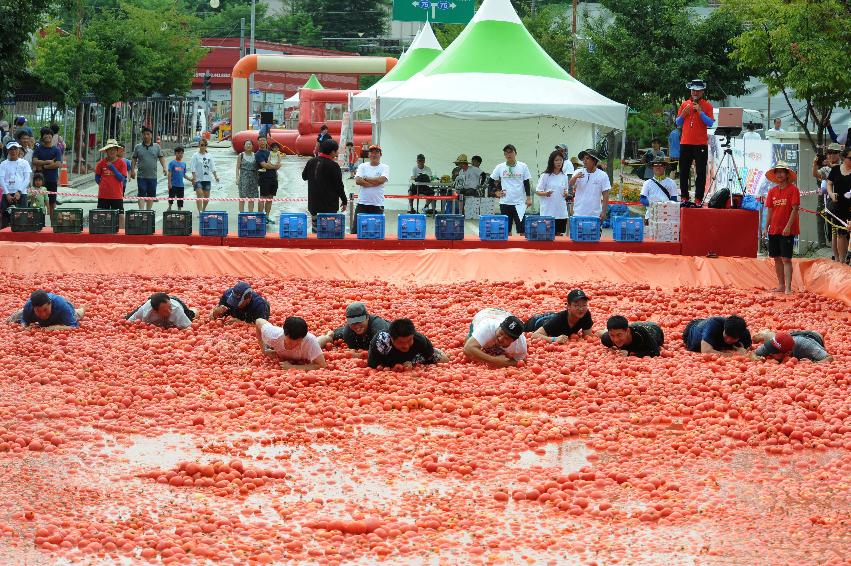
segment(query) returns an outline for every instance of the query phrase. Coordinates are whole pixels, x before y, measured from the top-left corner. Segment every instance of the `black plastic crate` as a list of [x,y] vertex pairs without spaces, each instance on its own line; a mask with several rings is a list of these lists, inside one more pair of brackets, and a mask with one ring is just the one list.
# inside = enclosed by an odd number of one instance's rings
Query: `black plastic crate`
[[93,209],[89,211],[89,234],[114,234],[118,233],[119,227],[119,219],[120,211],[108,209]]
[[165,211],[163,214],[163,235],[170,236],[188,236],[192,234],[192,212],[188,211]]
[[77,234],[82,232],[83,226],[83,209],[55,209],[54,213],[54,217],[52,221],[52,229],[54,233],[70,233]]
[[130,210],[125,213],[125,235],[150,235],[154,234],[155,228],[155,211],[151,210]]
[[23,208],[15,207],[9,209],[11,228],[11,232],[39,232],[45,227],[45,221],[44,212],[38,208]]

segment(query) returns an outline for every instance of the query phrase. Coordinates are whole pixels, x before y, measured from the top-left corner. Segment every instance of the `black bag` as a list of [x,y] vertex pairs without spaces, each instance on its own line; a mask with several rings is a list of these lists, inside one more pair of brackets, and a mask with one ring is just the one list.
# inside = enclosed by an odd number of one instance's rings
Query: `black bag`
[[724,209],[728,207],[731,197],[730,189],[723,188],[716,191],[711,197],[708,203],[708,208],[720,209]]

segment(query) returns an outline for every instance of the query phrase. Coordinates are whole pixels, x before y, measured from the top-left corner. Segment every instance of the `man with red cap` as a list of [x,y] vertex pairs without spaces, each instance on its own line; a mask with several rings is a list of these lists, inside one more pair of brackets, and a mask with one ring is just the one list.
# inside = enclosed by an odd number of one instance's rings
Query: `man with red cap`
[[768,330],[762,330],[754,336],[754,341],[760,341],[765,342],[753,354],[754,359],[770,358],[782,363],[789,355],[797,359],[807,359],[815,362],[832,361],[833,359],[824,348],[824,338],[816,331],[798,331],[774,333]]

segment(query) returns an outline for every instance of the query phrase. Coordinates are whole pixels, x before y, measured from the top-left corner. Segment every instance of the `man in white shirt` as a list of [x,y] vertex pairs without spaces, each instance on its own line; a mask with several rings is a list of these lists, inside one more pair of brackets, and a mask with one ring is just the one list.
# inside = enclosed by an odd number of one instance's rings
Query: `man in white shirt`
[[507,144],[503,151],[506,161],[496,166],[490,177],[494,184],[495,194],[499,199],[500,213],[509,217],[509,235],[512,231],[513,226],[520,235],[524,232],[523,224],[526,208],[532,205],[530,180],[531,176],[528,167],[525,163],[516,160],[517,150],[512,144]]
[[[477,167],[471,166],[467,158],[467,155],[462,153],[456,159],[455,164],[457,167],[457,173],[454,179],[456,193],[463,197],[475,197],[479,196],[479,186],[481,182],[481,170]],[[463,199],[460,202],[460,214],[464,214],[464,204]]]
[[523,331],[524,325],[520,319],[503,310],[494,308],[486,308],[475,315],[470,326],[470,331],[464,346],[464,354],[468,359],[485,362],[498,367],[516,366],[518,361],[526,360],[527,354],[527,344]]
[[360,188],[356,206],[354,211],[355,217],[351,232],[357,235],[357,214],[384,214],[384,188],[389,179],[389,166],[381,163],[382,149],[377,145],[372,145],[368,149],[369,161],[359,165],[356,172],[355,182]]
[[584,167],[580,168],[574,173],[569,182],[569,186],[574,189],[573,216],[599,217],[601,221],[605,220],[608,209],[609,193],[611,186],[608,175],[598,167],[600,158],[593,149],[588,149],[579,153],[578,157],[583,163]]
[[747,131],[743,135],[743,139],[745,142],[754,141],[759,141],[762,139],[759,133],[755,132],[756,126],[751,120],[746,127]]
[[282,328],[278,327],[263,318],[258,318],[255,322],[258,340],[264,354],[279,361],[281,368],[309,371],[326,367],[326,361],[317,337],[308,331],[307,323],[301,317],[287,317]]
[[775,137],[779,133],[783,133],[784,131],[781,126],[782,126],[782,120],[779,118],[774,118],[774,127],[769,129],[766,133],[766,137]]
[[678,201],[679,189],[673,180],[666,175],[666,163],[664,159],[655,159],[652,164],[653,176],[644,182],[640,195],[640,201],[647,208],[646,219],[649,219],[650,213],[650,206],[653,202]]
[[[412,182],[408,194],[412,196],[418,196],[422,195],[431,196],[435,193],[429,184],[433,175],[432,170],[424,164],[426,160],[424,154],[418,154],[416,160],[416,165],[413,167],[410,179]],[[414,201],[412,198],[409,202],[409,213],[416,213],[414,206]],[[434,210],[434,201],[432,201],[432,210]],[[419,199],[417,199],[417,206],[419,206]],[[425,177],[429,177],[426,182]],[[428,206],[428,201],[425,202]]]
[[0,193],[2,200],[2,207],[4,215],[8,206],[27,207],[28,188],[31,182],[32,172],[30,164],[21,157],[23,147],[16,141],[11,141],[6,144],[7,159],[0,164]]
[[164,328],[176,327],[182,329],[188,328],[196,315],[196,311],[188,307],[179,299],[170,296],[163,292],[158,292],[151,295],[148,301],[125,318],[130,321],[138,321]]

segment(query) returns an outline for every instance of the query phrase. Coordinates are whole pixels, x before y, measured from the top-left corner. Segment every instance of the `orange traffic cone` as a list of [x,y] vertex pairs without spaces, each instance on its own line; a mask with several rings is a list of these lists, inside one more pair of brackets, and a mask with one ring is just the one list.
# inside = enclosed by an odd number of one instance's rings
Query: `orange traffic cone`
[[69,176],[67,164],[63,163],[60,172],[59,178],[59,182],[60,186],[67,187],[69,183]]

